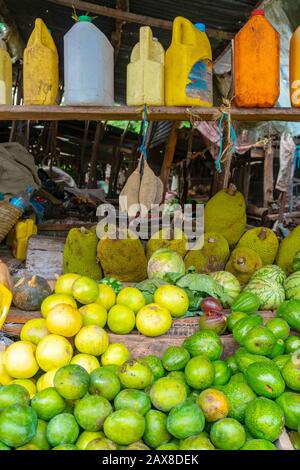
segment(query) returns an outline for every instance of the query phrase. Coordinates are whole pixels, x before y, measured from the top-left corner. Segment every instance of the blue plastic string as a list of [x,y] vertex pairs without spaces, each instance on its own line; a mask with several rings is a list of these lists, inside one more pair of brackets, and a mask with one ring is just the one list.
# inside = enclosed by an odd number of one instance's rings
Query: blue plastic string
[[[229,118],[228,113],[222,113],[222,115],[219,121],[218,129],[220,141],[220,146],[218,156],[216,162],[217,171],[222,174],[222,166],[221,162],[223,153],[223,126],[224,118],[230,119]],[[231,152],[235,152],[237,140],[237,136],[234,128],[232,124],[230,124],[230,142],[232,142],[232,145]]]
[[143,158],[143,162],[145,160],[146,162],[148,154],[146,144],[147,123],[147,107],[145,104],[143,112],[142,131],[142,133],[143,137],[141,145],[139,148],[139,150]]
[[290,212],[292,212],[294,207],[294,182],[295,174],[297,169],[300,169],[300,145],[297,145],[295,149],[294,156],[293,173],[290,191]]

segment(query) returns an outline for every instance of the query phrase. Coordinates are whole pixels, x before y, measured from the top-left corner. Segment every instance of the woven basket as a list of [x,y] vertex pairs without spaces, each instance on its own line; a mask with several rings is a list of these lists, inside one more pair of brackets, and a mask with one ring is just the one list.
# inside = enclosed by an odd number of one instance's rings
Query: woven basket
[[8,233],[18,220],[22,214],[22,211],[5,201],[1,201],[0,204],[0,243],[1,243]]

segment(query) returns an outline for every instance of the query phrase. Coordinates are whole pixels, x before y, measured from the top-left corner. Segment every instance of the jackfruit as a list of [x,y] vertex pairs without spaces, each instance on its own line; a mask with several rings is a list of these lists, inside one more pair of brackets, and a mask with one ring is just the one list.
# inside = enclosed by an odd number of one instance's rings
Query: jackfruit
[[263,227],[258,227],[250,230],[246,232],[238,242],[237,248],[250,248],[254,250],[261,258],[263,265],[272,265],[275,259],[278,250],[279,244],[277,237],[271,229]]
[[230,247],[234,247],[245,231],[246,227],[246,204],[242,193],[238,192],[236,187],[232,183],[227,190],[221,190],[210,199],[205,206],[204,215],[204,226],[205,232],[214,232],[221,233],[227,240]]
[[230,255],[229,245],[226,239],[223,235],[213,232],[209,232],[204,234],[204,244],[201,250],[193,250],[189,251],[185,257],[184,261],[187,268],[194,266],[197,272],[202,273],[209,273],[224,270],[225,265]]
[[298,225],[280,244],[278,253],[276,261],[277,265],[281,267],[285,271],[287,275],[293,274],[293,261],[298,251],[300,251],[300,225]]
[[242,247],[244,248],[237,248],[233,251],[225,269],[235,275],[239,281],[242,286],[244,286],[247,284],[254,273],[263,266],[262,261],[259,255],[252,249]]
[[116,229],[117,238],[112,238],[108,235],[103,235],[98,243],[97,252],[98,258],[101,264],[105,277],[112,277],[123,282],[141,282],[147,278],[147,261],[142,243],[130,230],[124,229]]
[[[187,248],[188,240],[184,233],[179,229],[174,228],[173,233],[168,234],[168,229],[163,229],[157,232],[151,237],[147,243],[146,252],[148,260],[149,260],[153,253],[159,249],[164,248],[173,249],[171,250],[175,251],[183,257],[187,254]],[[170,239],[167,239],[169,235]]]
[[95,280],[101,280],[103,276],[101,267],[97,260],[97,248],[98,240],[95,228],[89,229],[82,227],[80,229],[74,228],[69,231],[66,241],[63,254],[63,273],[74,273],[89,277]]

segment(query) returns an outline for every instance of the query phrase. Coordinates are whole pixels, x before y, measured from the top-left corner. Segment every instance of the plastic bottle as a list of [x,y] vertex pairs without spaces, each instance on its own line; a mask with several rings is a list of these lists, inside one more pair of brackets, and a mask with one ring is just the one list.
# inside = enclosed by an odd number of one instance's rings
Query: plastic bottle
[[57,100],[59,79],[58,58],[57,49],[50,33],[42,19],[37,18],[35,22],[35,27],[30,37],[24,52],[24,67],[23,71],[24,81],[24,105],[55,105]]
[[211,107],[213,103],[212,68],[212,52],[210,43],[205,31],[205,25],[201,23],[194,25],[188,20],[182,17],[177,17],[173,23],[173,31],[171,47],[166,51],[165,74],[165,97],[166,105],[171,106],[196,106]]
[[259,107],[261,108],[274,107],[280,94],[280,37],[278,33],[264,16],[264,10],[254,10],[250,19],[235,37],[234,42],[234,74],[235,102],[238,107]]
[[0,22],[0,105],[12,105],[12,62],[9,54],[7,50],[6,44],[2,37],[1,33],[4,25]]
[[140,40],[134,47],[131,54],[130,62],[127,67],[127,105],[132,106],[139,106],[145,104],[155,106],[164,105],[164,74],[165,52],[163,47],[158,41],[153,38],[151,27],[146,26],[140,28],[139,36]]
[[291,105],[294,107],[300,107],[300,25],[294,33],[291,39],[290,48],[290,91]]
[[16,196],[10,199],[9,203],[14,206],[16,207],[23,212],[28,208],[33,191],[33,188],[29,185],[26,189]]
[[69,105],[87,105],[110,106],[114,104],[114,51],[112,46],[107,38],[92,22],[92,18],[86,15],[78,17],[78,20],[64,37],[64,61],[65,87],[64,104]]

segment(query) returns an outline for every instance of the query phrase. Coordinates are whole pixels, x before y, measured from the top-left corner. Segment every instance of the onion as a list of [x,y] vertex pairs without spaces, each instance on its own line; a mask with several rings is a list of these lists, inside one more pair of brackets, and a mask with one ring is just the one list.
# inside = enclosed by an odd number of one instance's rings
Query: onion
[[223,308],[220,302],[216,299],[212,297],[208,297],[203,299],[200,305],[201,310],[204,312],[210,311],[221,312],[223,311]]
[[227,319],[226,315],[223,314],[218,311],[206,311],[199,319],[199,329],[202,330],[209,330],[213,331],[219,335],[221,335],[225,332],[227,325]]

